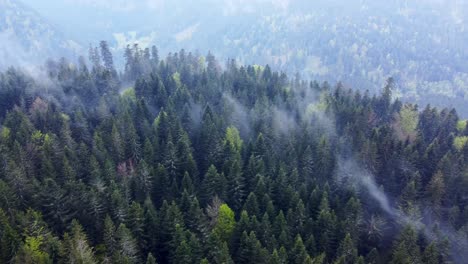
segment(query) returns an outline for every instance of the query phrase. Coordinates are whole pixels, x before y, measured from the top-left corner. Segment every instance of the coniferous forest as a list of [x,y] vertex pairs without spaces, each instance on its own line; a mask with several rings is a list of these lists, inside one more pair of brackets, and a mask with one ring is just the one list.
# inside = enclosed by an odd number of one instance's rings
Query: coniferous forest
[[455,110],[405,104],[392,96],[394,82],[390,77],[379,94],[361,93],[338,84],[311,82],[273,71],[267,66],[242,66],[233,61],[219,62],[210,54],[202,56],[182,50],[160,58],[156,47],[142,50],[137,45],[126,48],[124,70],[116,69],[108,44],[102,41],[99,46],[90,48],[89,59],[49,61],[34,78],[20,69],[11,68],[0,74],[0,263],[272,263],[341,263],[466,263],[468,243],[468,123],[460,119]]

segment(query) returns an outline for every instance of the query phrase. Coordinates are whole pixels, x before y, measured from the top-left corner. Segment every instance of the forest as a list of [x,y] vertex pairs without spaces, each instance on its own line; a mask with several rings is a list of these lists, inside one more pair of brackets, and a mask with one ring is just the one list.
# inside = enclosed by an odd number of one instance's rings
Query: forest
[[12,68],[0,73],[0,263],[175,263],[179,264],[280,263],[312,264],[381,263],[466,263],[468,243],[468,128],[454,109],[440,109],[401,102],[393,96],[395,81],[390,77],[378,95],[345,88],[341,84],[319,83],[272,71],[269,66],[238,65],[234,59],[221,63],[210,52],[205,56],[183,50],[161,58],[156,47],[141,49],[138,45],[128,46],[125,52],[125,69],[116,69],[110,47],[104,41],[90,48],[88,58],[81,57],[77,62],[48,60],[40,72],[33,75],[19,68]]

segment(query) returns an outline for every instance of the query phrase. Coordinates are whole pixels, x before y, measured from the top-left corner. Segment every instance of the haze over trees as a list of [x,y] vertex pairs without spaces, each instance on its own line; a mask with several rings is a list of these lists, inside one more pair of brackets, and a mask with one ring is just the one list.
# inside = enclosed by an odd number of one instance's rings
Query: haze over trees
[[121,73],[115,69],[114,60],[106,41],[89,48],[89,60],[81,58],[75,63],[66,60],[48,61],[45,70],[48,79],[33,79],[19,69],[11,68],[0,75],[0,263],[428,263],[463,262],[466,258],[468,227],[468,139],[467,122],[460,119],[455,110],[405,104],[393,99],[394,81],[390,78],[378,96],[346,89],[340,84],[309,82],[274,71],[268,66],[239,66],[233,59],[221,64],[212,54],[201,56],[182,50],[162,59],[156,48],[141,49],[138,45],[126,47],[125,66]]
[[326,1],[294,0],[201,0],[194,1],[175,0],[97,0],[93,1],[75,0],[0,0],[0,40],[2,44],[0,66],[7,67],[14,63],[30,68],[32,62],[43,63],[44,58],[63,56],[70,58],[85,53],[89,44],[101,39],[108,39],[111,50],[117,55],[115,64],[120,67],[124,66],[123,54],[127,46],[138,42],[142,49],[157,44],[163,55],[183,48],[205,54],[209,51],[222,61],[233,58],[240,64],[269,65],[275,71],[284,71],[292,76],[298,72],[304,79],[333,82],[341,81],[345,87],[364,92],[369,89],[371,95],[378,94],[388,77],[393,76],[396,83],[393,94],[405,102],[417,103],[423,106],[429,103],[440,108],[453,106],[463,118],[468,118],[468,69],[467,65],[468,21],[468,1],[458,0],[330,0]]

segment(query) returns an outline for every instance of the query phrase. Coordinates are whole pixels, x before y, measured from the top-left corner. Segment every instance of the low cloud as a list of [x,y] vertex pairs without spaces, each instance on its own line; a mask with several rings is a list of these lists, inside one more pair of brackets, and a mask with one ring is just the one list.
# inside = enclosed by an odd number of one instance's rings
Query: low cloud
[[241,135],[247,137],[251,136],[250,117],[250,112],[248,108],[243,105],[231,95],[227,93],[223,93],[223,99],[226,100],[226,105],[227,109],[230,114],[230,122],[237,127],[240,131]]
[[200,24],[198,23],[191,26],[174,35],[174,39],[175,38],[177,42],[181,42],[185,41],[193,39],[192,38],[194,33],[196,33],[198,29]]
[[341,183],[344,188],[353,188],[359,191],[364,191],[368,193],[371,199],[375,201],[380,208],[386,213],[389,218],[403,226],[410,226],[416,230],[420,231],[429,241],[445,238],[449,241],[451,249],[451,255],[456,261],[456,263],[463,263],[468,257],[466,250],[468,246],[468,242],[464,236],[456,232],[451,226],[447,224],[427,210],[423,214],[427,217],[416,219],[394,206],[389,197],[376,183],[374,175],[360,165],[355,159],[351,158],[345,159],[341,157],[338,161],[338,169],[336,175],[337,181]]
[[128,45],[138,44],[142,49],[146,48],[150,46],[156,42],[156,36],[157,36],[156,32],[152,32],[148,35],[144,36],[138,36],[137,32],[135,31],[130,31],[132,32],[128,32],[114,33],[113,35],[116,42],[115,50],[121,50],[125,49]]

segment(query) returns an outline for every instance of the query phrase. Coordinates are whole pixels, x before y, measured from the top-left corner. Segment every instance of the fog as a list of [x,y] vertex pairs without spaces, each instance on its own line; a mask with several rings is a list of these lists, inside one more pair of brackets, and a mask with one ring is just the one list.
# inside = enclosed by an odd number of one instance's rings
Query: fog
[[[468,246],[468,241],[462,235],[458,233],[448,224],[442,221],[428,210],[423,211],[424,218],[419,219],[415,219],[411,216],[406,214],[395,206],[391,199],[385,192],[382,186],[378,187],[374,175],[362,167],[356,159],[347,157],[338,159],[338,167],[336,175],[338,181],[341,182],[343,188],[350,188],[368,194],[372,202],[376,202],[379,208],[385,212],[386,216],[399,225],[398,228],[406,226],[410,226],[416,230],[420,231],[429,241],[440,239],[446,239],[450,242],[451,256],[459,263],[463,263],[468,257],[466,250]],[[417,204],[418,207],[422,208],[425,206]]]
[[[103,0],[47,0],[43,1],[29,0],[16,1],[2,0],[0,6],[0,35],[1,41],[0,54],[16,54],[27,59],[20,62],[40,63],[44,58],[66,56],[72,58],[85,54],[90,44],[95,44],[102,40],[108,41],[116,57],[116,65],[122,68],[125,62],[121,57],[126,46],[138,43],[142,49],[156,44],[162,55],[184,49],[205,54],[209,51],[222,61],[231,57],[241,64],[269,65],[275,70],[280,70],[291,74],[300,73],[303,78],[334,82],[341,81],[346,85],[363,91],[378,92],[390,75],[400,84],[395,94],[405,100],[424,105],[429,104],[441,107],[454,106],[463,117],[468,117],[468,69],[466,65],[468,36],[466,16],[468,9],[467,1],[419,0],[414,1],[404,0],[381,1],[357,0],[310,1],[306,0],[219,0],[178,1],[158,0],[117,1]],[[20,64],[10,56],[6,56],[8,62],[1,61],[0,66],[4,68],[11,64]]]
[[[372,206],[365,208],[365,217],[379,216],[388,220],[392,239],[403,227],[410,226],[429,241],[445,238],[450,242],[451,254],[459,264],[468,258],[468,242],[440,217],[434,214],[429,203],[414,205],[422,211],[417,219],[399,206],[398,197],[392,197],[378,181],[386,175],[375,175],[359,161],[350,142],[345,142],[337,127],[334,114],[324,101],[329,85],[317,85],[323,81],[379,95],[386,78],[394,77],[396,84],[393,93],[394,97],[421,105],[429,104],[441,107],[455,107],[462,118],[468,118],[468,40],[467,27],[468,1],[422,0],[393,0],[389,1],[351,0],[314,1],[308,0],[208,0],[188,1],[150,0],[127,1],[121,0],[0,0],[0,70],[4,71],[12,66],[28,75],[27,92],[33,96],[51,102],[70,112],[78,105],[95,109],[99,118],[110,116],[112,105],[106,105],[105,94],[99,102],[76,102],[77,97],[70,93],[66,95],[61,86],[66,86],[48,75],[43,66],[48,58],[54,58],[70,71],[76,70],[77,56],[87,56],[87,49],[103,40],[107,41],[114,56],[116,68],[112,73],[121,97],[134,91],[134,80],[154,70],[151,65],[128,80],[123,74],[126,63],[124,56],[125,49],[136,44],[143,49],[157,46],[162,58],[181,49],[198,54],[213,53],[221,62],[233,58],[239,65],[254,64],[253,70],[260,72],[268,65],[274,70],[298,77],[288,80],[284,75],[276,76],[290,99],[274,98],[271,105],[260,99],[247,105],[240,103],[236,96],[227,92],[231,87],[218,87],[220,92],[219,104],[227,117],[226,125],[234,125],[239,131],[244,142],[254,142],[260,129],[251,124],[267,123],[271,129],[265,137],[269,140],[292,141],[307,125],[317,138],[326,138],[336,161],[331,184],[333,190],[348,191]],[[192,98],[184,106],[196,132],[200,127],[206,106]],[[416,173],[410,161],[402,160],[399,165],[405,170]],[[161,110],[148,106],[149,110],[154,114]],[[205,67],[205,58],[201,57],[197,60]],[[276,152],[282,152],[278,144]]]

